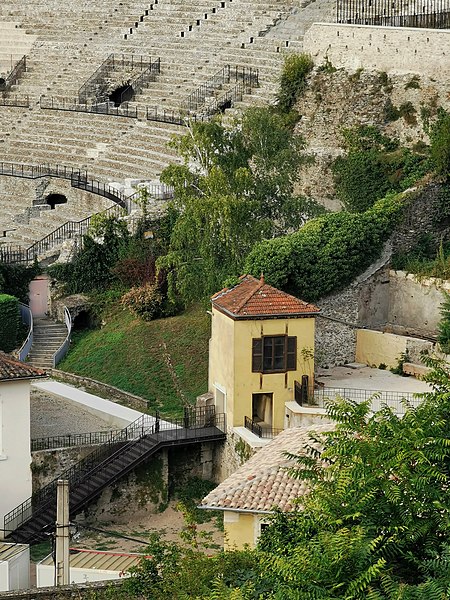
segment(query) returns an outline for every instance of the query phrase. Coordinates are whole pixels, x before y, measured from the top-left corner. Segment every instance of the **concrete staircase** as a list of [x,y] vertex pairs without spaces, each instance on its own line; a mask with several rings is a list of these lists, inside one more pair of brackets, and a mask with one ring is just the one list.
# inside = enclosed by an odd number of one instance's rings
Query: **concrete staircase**
[[44,369],[48,369],[53,367],[53,355],[61,346],[67,336],[67,330],[65,325],[45,317],[33,319],[33,343],[28,358],[28,362],[33,366]]

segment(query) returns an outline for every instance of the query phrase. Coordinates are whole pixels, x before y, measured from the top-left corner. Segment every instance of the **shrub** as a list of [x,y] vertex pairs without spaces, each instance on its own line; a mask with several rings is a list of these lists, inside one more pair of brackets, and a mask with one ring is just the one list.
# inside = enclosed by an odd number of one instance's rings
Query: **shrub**
[[130,310],[134,314],[144,320],[149,321],[154,319],[162,315],[163,304],[164,300],[163,296],[157,286],[153,284],[148,283],[139,287],[134,287],[128,292],[122,296],[122,305]]
[[290,235],[261,242],[254,247],[247,258],[246,271],[256,276],[264,273],[267,282],[310,301],[314,301],[350,283],[354,277],[365,270],[377,257],[400,215],[403,204],[403,196],[390,195],[375,204],[372,208],[363,213],[330,213],[311,220],[298,231]]
[[24,303],[28,303],[29,284],[40,271],[39,267],[37,263],[27,267],[20,265],[2,263],[0,266],[0,292],[14,296]]
[[447,292],[443,292],[444,296],[444,300],[441,306],[441,319],[438,325],[439,334],[438,339],[442,349],[446,354],[450,354],[450,296]]
[[430,152],[431,156],[431,160],[436,173],[445,179],[448,179],[450,175],[450,114],[441,108],[439,108],[437,112],[437,118],[430,129],[430,134],[431,148]]
[[314,66],[311,57],[306,54],[294,54],[286,57],[280,83],[280,90],[277,97],[278,107],[282,112],[288,113],[293,107],[296,102],[299,98],[306,87],[306,78]]
[[6,294],[0,294],[0,350],[6,352],[10,352],[16,348],[17,344],[17,340],[19,320],[19,314],[18,301],[16,297]]
[[155,263],[155,259],[152,257],[147,259],[131,258],[125,258],[118,261],[112,270],[112,274],[123,284],[126,286],[136,286],[147,282],[154,283],[156,271]]

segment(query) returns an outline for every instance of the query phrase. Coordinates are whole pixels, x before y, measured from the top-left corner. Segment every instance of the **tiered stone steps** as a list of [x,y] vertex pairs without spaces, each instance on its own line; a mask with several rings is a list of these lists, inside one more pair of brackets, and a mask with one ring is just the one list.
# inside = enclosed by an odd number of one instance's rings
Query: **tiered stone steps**
[[44,369],[48,369],[53,367],[53,356],[57,350],[61,347],[67,336],[67,329],[64,325],[46,317],[42,317],[33,319],[33,343],[27,359],[30,364],[36,367]]

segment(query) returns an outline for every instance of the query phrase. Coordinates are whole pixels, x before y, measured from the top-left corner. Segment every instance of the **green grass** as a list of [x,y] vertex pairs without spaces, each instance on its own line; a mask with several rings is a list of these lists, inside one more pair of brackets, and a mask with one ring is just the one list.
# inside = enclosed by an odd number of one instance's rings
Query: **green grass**
[[92,378],[148,399],[150,411],[159,410],[168,417],[179,416],[182,412],[182,401],[167,363],[168,354],[181,391],[189,402],[194,402],[197,395],[207,391],[208,342],[210,333],[209,317],[204,308],[196,307],[178,316],[147,322],[141,321],[120,307],[114,306],[102,315],[104,325],[99,329],[75,333],[71,350],[59,367],[65,371]]
[[35,544],[30,546],[30,558],[32,562],[36,563],[42,560],[51,553],[51,545],[50,541],[46,541]]

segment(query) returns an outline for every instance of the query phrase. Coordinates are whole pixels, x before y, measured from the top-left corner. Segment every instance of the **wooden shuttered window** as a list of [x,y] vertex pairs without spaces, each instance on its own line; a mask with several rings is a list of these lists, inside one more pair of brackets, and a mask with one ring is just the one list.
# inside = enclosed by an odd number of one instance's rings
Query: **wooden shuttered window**
[[269,373],[278,373],[296,369],[297,355],[297,338],[294,336],[265,336],[261,338],[254,338],[252,341],[252,372]]
[[256,338],[252,340],[252,372],[262,372],[263,355],[263,351],[262,338]]

